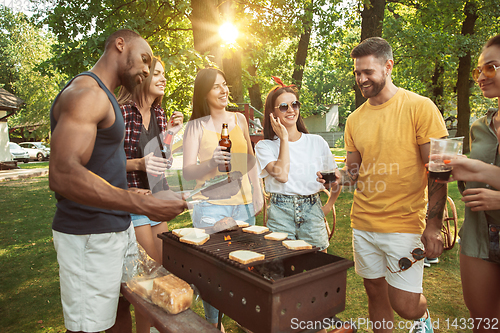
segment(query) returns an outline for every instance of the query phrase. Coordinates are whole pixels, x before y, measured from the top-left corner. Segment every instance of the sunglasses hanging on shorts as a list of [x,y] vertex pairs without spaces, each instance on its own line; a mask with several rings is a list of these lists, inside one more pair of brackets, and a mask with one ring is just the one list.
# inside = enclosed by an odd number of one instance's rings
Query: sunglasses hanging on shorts
[[289,104],[287,103],[281,103],[276,107],[274,108],[278,108],[282,113],[288,112],[287,111],[290,105],[293,111],[299,111],[301,103],[298,101],[294,101]]
[[398,271],[392,271],[388,265],[387,267],[391,273],[398,273],[402,271],[405,271],[412,267],[412,265],[418,261],[423,259],[426,257],[425,252],[425,251],[420,248],[415,248],[411,253],[415,261],[413,261],[406,257],[400,259],[398,263],[399,265],[400,270]]
[[496,73],[496,70],[500,68],[500,66],[496,66],[492,64],[486,64],[480,68],[476,68],[472,71],[472,75],[473,79],[477,82],[481,73],[485,75],[487,78],[491,78],[495,77]]

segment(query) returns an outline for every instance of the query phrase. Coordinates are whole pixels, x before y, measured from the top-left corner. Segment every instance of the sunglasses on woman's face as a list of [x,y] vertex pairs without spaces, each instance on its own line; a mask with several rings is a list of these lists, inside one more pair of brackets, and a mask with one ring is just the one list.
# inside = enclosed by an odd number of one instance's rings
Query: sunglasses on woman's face
[[473,79],[477,82],[481,73],[485,75],[487,78],[491,78],[495,77],[496,73],[496,70],[500,68],[500,66],[496,66],[492,64],[487,64],[479,68],[477,68],[472,71],[472,75]]
[[387,267],[391,273],[399,273],[399,272],[408,270],[412,265],[418,261],[423,259],[426,257],[425,252],[425,251],[419,248],[415,248],[411,253],[413,257],[415,260],[413,261],[406,257],[400,259],[398,263],[399,265],[400,270],[398,271],[392,271],[388,265]]
[[274,108],[278,108],[282,113],[287,112],[289,105],[291,107],[293,111],[299,111],[301,103],[298,101],[294,101],[289,104],[287,103],[281,103],[276,107]]

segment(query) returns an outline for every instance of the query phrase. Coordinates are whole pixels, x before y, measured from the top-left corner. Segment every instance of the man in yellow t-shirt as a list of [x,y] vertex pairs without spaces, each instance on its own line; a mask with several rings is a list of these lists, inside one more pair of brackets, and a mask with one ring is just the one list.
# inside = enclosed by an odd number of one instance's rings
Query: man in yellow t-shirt
[[[393,309],[404,319],[415,320],[413,332],[432,332],[432,325],[427,308],[427,302],[422,292],[423,264],[422,257],[437,257],[443,252],[443,243],[440,230],[447,189],[445,184],[429,182],[429,218],[426,225],[427,189],[427,178],[425,165],[429,159],[430,137],[440,138],[448,135],[443,118],[431,100],[395,86],[390,78],[394,63],[390,46],[383,38],[375,37],[365,40],[353,49],[351,56],[354,60],[354,73],[356,82],[367,101],[348,117],[345,130],[345,143],[347,155],[343,184],[357,183],[351,213],[351,221],[353,229],[353,243],[356,272],[363,278],[369,302],[369,313],[375,332],[391,332],[393,328],[399,329],[398,323],[393,323],[394,318]],[[412,251],[418,248],[425,249],[425,254],[413,256]],[[409,258],[402,268],[400,258]]]

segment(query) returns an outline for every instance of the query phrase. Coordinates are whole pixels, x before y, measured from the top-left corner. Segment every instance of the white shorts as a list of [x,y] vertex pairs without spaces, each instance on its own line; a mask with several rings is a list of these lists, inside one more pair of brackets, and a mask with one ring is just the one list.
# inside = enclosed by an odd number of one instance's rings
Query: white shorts
[[121,281],[124,271],[124,260],[137,255],[137,246],[134,229],[131,223],[129,228],[122,232],[97,234],[77,235],[61,233],[53,230],[54,246],[56,250],[59,269],[61,296],[65,325],[67,329],[72,331],[95,332],[103,331],[113,326],[115,322]]
[[[374,279],[385,277],[388,284],[398,289],[414,293],[422,293],[423,269],[423,260],[416,261],[410,268],[404,271],[396,272],[400,270],[398,261],[405,256],[413,262],[415,261],[411,253],[416,248],[424,249],[421,240],[421,234],[397,233],[388,233],[370,232],[353,229],[353,244],[355,268],[357,274],[366,279]],[[393,271],[397,273],[390,272],[387,266]]]

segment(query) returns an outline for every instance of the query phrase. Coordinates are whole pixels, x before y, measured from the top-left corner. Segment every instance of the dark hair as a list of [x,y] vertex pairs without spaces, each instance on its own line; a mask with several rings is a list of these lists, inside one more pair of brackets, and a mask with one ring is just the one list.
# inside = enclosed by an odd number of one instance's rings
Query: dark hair
[[140,34],[136,32],[129,29],[120,29],[122,30],[118,30],[113,33],[106,39],[105,44],[105,50],[106,50],[114,43],[116,39],[120,37],[124,39],[127,42],[133,39],[138,38],[142,38]]
[[491,46],[500,46],[500,34],[490,38],[485,45],[483,49],[485,49]]
[[[151,82],[154,75],[152,74],[146,77],[141,84],[136,86],[133,92],[129,92],[124,86],[121,86],[119,90],[117,100],[120,105],[126,104],[129,100],[133,100],[140,107],[142,107],[150,90]],[[151,70],[154,73],[156,65],[159,61],[164,68],[165,66],[162,60],[158,57],[152,57]],[[158,97],[153,101],[152,106],[161,106],[163,95]]]
[[[299,97],[296,88],[292,87],[284,87],[276,86],[271,89],[267,95],[264,107],[265,112],[264,119],[264,139],[268,139],[273,140],[276,135],[271,125],[270,118],[270,114],[274,113],[276,100],[282,93],[290,93],[294,94],[298,101]],[[299,115],[296,123],[298,131],[304,133],[309,133],[301,116],[299,111]]]
[[351,52],[350,56],[355,59],[358,58],[371,55],[380,60],[384,63],[388,60],[393,58],[392,48],[386,40],[380,37],[372,37],[364,40],[354,48]]
[[208,94],[212,89],[217,77],[217,73],[223,76],[224,80],[226,80],[226,76],[220,69],[209,67],[210,68],[201,69],[198,73],[195,79],[194,85],[194,89],[192,103],[192,114],[189,120],[194,120],[200,118],[210,115],[210,109],[208,104],[206,98]]

